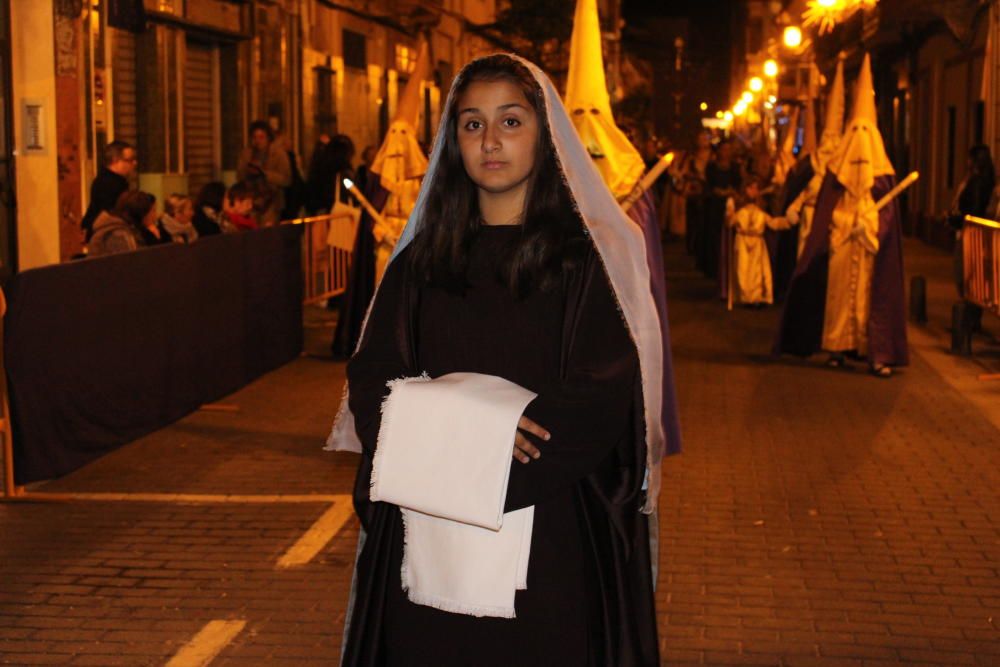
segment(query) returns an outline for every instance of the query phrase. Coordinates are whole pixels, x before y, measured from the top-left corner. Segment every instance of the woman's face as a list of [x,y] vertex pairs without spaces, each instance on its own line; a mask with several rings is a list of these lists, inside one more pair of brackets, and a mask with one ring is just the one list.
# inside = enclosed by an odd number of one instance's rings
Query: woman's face
[[458,99],[457,138],[465,169],[472,181],[481,189],[493,194],[504,193],[519,187],[525,187],[534,163],[539,131],[539,121],[534,110],[519,86],[509,81],[478,81],[470,84]]

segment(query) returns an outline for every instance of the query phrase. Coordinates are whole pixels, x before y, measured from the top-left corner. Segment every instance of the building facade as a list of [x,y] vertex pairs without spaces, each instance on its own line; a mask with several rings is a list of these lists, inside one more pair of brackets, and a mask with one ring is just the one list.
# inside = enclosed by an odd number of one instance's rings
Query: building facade
[[232,182],[249,122],[266,119],[305,166],[320,134],[345,133],[359,149],[378,145],[393,116],[399,95],[413,70],[420,39],[429,39],[434,77],[424,82],[420,137],[428,146],[436,129],[444,94],[458,68],[473,56],[496,49],[476,29],[493,21],[497,0],[31,0],[0,0],[0,281],[17,271],[70,259],[83,249],[79,223],[87,204],[90,182],[101,165],[103,149],[111,140],[126,140],[138,148],[139,162],[135,185],[162,197],[173,192],[194,194],[208,181]]

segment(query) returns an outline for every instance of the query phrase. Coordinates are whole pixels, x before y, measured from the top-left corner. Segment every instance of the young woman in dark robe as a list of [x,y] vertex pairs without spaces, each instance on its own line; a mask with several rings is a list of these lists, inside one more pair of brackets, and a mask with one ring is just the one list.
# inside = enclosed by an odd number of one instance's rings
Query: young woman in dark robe
[[[353,500],[363,528],[347,617],[342,665],[601,665],[621,667],[659,664],[650,541],[664,445],[664,421],[677,418],[663,413],[663,338],[651,293],[642,233],[617,204],[581,144],[550,80],[533,65],[513,56],[497,55],[474,60],[455,78],[421,195],[375,298],[358,350],[348,366],[349,392],[330,438],[333,447],[362,452]],[[388,381],[427,373],[433,379],[456,371],[496,375],[539,394],[524,411],[514,442],[504,512],[535,506],[526,590],[516,592],[515,619],[456,614],[411,602],[400,583],[405,535],[399,507],[369,500],[371,473]]]

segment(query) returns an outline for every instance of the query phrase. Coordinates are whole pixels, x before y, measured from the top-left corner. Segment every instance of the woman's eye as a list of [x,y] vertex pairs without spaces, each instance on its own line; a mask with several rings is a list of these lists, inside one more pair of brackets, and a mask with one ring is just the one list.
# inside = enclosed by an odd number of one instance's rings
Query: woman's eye
[[482,125],[481,125],[480,121],[476,120],[469,120],[465,125],[465,129],[473,131],[480,129]]
[[520,121],[515,118],[508,118],[504,120],[505,127],[516,127],[521,125]]

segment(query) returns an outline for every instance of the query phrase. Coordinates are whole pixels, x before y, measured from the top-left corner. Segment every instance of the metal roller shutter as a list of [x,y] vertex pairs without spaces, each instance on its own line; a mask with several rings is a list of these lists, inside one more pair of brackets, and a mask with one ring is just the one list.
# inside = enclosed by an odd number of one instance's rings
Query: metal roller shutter
[[185,171],[188,175],[189,192],[193,195],[205,184],[217,178],[217,148],[219,141],[214,105],[216,83],[214,79],[213,47],[188,40],[186,48],[187,52],[184,73],[184,95],[183,99]]
[[134,34],[127,31],[112,29],[112,56],[113,78],[112,83],[114,123],[114,134],[112,139],[128,142],[134,146],[138,145],[136,54],[136,40]]

